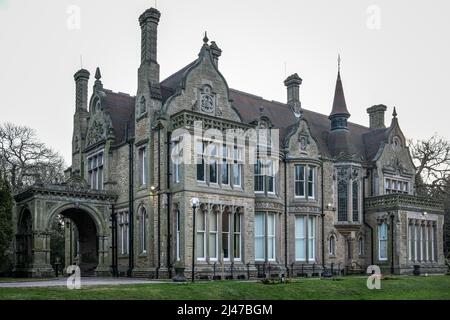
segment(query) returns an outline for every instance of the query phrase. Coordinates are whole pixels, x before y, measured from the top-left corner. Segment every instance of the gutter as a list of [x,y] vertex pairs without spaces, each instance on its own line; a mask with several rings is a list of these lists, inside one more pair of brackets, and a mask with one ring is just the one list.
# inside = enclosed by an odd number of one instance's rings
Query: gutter
[[127,137],[129,148],[129,208],[129,256],[128,277],[132,277],[132,272],[134,268],[134,208],[134,164],[133,145],[134,139],[129,137],[128,128],[127,124]]
[[157,239],[158,245],[157,249],[158,255],[158,264],[156,270],[156,278],[159,279],[159,271],[161,267],[161,212],[161,192],[160,194],[161,186],[161,152],[160,148],[161,140],[161,127],[159,124],[157,129],[158,131],[158,185],[157,190],[158,194],[157,211],[158,220],[157,227]]
[[371,239],[371,265],[374,265],[374,234],[373,227],[369,225],[366,221],[365,199],[366,198],[365,191],[365,185],[366,179],[368,179],[370,175],[369,171],[368,170],[366,176],[363,177],[362,192],[362,199],[363,203],[362,207],[363,213],[363,221],[364,225],[370,229]]
[[167,189],[167,266],[168,270],[169,278],[172,278],[172,274],[171,251],[171,222],[170,224],[171,218],[171,194],[170,189],[171,175],[172,177],[171,170],[171,157],[170,153],[171,149],[171,133],[167,131],[167,186],[166,191]]
[[284,215],[285,215],[284,220],[285,224],[284,228],[285,234],[285,267],[287,271],[288,269],[288,229],[287,225],[288,221],[287,215],[288,217],[288,212],[287,203],[288,205],[287,196],[287,167],[286,154],[285,154],[283,159],[284,165],[284,206],[285,210]]

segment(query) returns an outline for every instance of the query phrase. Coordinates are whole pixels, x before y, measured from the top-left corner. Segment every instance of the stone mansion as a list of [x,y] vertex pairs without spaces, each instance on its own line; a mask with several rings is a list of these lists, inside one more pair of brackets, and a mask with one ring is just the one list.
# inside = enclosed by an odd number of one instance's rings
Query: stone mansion
[[[415,196],[415,170],[395,108],[390,123],[385,123],[386,105],[376,105],[366,109],[370,119],[370,127],[349,122],[351,108],[346,105],[340,71],[338,71],[333,103],[327,116],[303,107],[300,101],[301,78],[295,73],[286,79],[287,101],[283,103],[266,100],[258,96],[230,88],[219,67],[221,49],[205,35],[196,59],[166,79],[161,81],[157,53],[157,40],[160,12],[152,7],[139,16],[141,31],[141,62],[138,72],[138,88],[135,95],[114,92],[103,87],[100,69],[96,70],[92,93],[88,98],[90,73],[83,69],[75,73],[75,102],[73,122],[72,164],[67,173],[67,182],[61,185],[35,185],[15,196],[15,271],[18,275],[42,277],[54,274],[50,258],[50,224],[55,215],[65,216],[66,240],[65,265],[78,264],[83,274],[112,275],[158,278],[172,278],[176,267],[185,267],[185,276],[190,277],[194,261],[195,278],[210,278],[223,274],[232,278],[262,277],[273,274],[303,275],[327,271],[340,272],[365,271],[368,266],[377,265],[386,273],[411,274],[418,265],[422,272],[435,273],[445,272],[443,248],[443,203]],[[192,134],[199,123],[202,130],[214,129],[219,134],[231,128],[238,131],[270,129],[278,133],[252,150],[235,143],[217,143],[214,136],[195,136],[189,155],[179,144],[186,138],[174,134],[178,129]],[[193,163],[179,162],[177,156],[198,160]],[[273,143],[275,138],[279,148],[272,150]],[[269,152],[260,152],[264,146]]]

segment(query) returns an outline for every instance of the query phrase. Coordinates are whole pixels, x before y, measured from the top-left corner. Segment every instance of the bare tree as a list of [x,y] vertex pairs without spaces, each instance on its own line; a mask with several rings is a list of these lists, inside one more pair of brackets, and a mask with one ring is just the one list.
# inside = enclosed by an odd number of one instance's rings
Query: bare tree
[[423,194],[440,194],[440,196],[450,196],[450,141],[436,135],[427,140],[414,141],[410,143],[410,147],[413,160],[417,168],[416,177],[416,185],[418,193]]
[[37,139],[35,130],[25,126],[21,126],[9,123],[0,124],[0,173],[4,179],[10,182],[13,192],[15,193],[26,187],[38,182],[41,183],[59,183],[63,181],[65,164],[62,156],[55,152]]

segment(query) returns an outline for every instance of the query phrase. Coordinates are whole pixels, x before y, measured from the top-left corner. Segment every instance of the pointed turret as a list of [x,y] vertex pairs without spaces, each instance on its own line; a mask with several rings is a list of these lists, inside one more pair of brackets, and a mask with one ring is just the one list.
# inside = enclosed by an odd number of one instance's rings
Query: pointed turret
[[340,72],[340,58],[339,56],[338,65],[338,72],[336,84],[333,104],[332,111],[329,117],[331,121],[331,131],[341,129],[348,130],[347,121],[351,114],[348,111],[345,99],[341,77]]

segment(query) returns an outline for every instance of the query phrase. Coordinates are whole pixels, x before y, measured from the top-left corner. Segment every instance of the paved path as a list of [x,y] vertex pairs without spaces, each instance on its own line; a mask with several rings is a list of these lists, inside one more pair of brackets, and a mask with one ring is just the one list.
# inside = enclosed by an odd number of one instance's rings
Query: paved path
[[[166,281],[159,281],[143,279],[116,278],[115,278],[81,278],[81,286],[83,286],[115,285],[143,284],[150,284],[173,283]],[[60,279],[30,281],[10,282],[0,282],[0,288],[9,288],[32,287],[49,287],[66,286],[67,278],[58,278]]]

